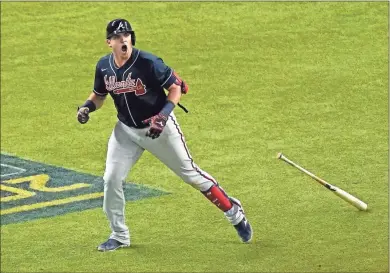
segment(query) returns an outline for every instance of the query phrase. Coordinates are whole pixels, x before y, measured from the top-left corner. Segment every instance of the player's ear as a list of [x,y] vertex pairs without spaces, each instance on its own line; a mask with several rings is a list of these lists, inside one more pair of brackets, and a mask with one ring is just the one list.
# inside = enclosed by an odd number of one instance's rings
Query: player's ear
[[111,49],[112,45],[110,44],[110,40],[108,39],[107,38],[106,42]]

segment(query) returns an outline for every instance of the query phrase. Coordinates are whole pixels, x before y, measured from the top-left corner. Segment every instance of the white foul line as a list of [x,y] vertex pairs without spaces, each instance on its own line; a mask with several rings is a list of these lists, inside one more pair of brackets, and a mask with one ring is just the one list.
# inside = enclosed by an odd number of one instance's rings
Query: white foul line
[[6,167],[12,168],[18,170],[17,172],[16,172],[5,174],[0,175],[0,177],[3,177],[12,175],[22,173],[26,171],[26,169],[21,168],[14,166],[6,164],[1,163],[0,165]]

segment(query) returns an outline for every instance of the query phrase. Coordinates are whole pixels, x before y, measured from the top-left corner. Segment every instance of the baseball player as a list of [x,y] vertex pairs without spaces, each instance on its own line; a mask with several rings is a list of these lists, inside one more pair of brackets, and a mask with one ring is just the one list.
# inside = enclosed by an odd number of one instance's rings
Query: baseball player
[[227,195],[212,176],[201,169],[195,164],[186,144],[184,136],[173,110],[178,104],[182,95],[188,93],[188,86],[173,69],[166,65],[161,58],[134,47],[137,38],[129,22],[124,19],[115,19],[108,23],[106,30],[106,41],[112,52],[99,60],[96,66],[93,91],[83,105],[79,107],[77,114],[78,121],[83,124],[89,120],[89,114],[102,107],[107,94],[111,96],[116,107],[118,120],[108,142],[108,147],[104,177],[104,192],[103,209],[109,221],[112,232],[107,241],[98,246],[98,251],[112,251],[122,247],[130,246],[130,234],[129,229],[125,222],[125,200],[123,190],[123,184],[129,172],[145,150],[153,154],[184,181],[199,191],[223,212],[227,219],[234,227],[243,242],[249,242],[252,238],[252,229],[245,215],[240,201]]

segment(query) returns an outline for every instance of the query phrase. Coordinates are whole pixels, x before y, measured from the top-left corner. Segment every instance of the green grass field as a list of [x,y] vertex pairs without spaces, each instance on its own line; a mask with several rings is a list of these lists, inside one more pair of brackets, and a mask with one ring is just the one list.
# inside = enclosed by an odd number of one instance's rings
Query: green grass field
[[[109,253],[98,253],[95,248],[109,236],[109,226],[101,207],[1,226],[1,271],[40,272],[360,272],[388,272],[388,124],[388,2],[352,2],[164,3],[71,3],[7,3],[1,2],[1,152],[43,163],[97,176],[103,176],[107,142],[116,121],[116,114],[111,98],[91,118],[89,124],[81,125],[76,121],[76,107],[85,101],[92,89],[95,65],[98,59],[109,52],[104,40],[106,23],[113,18],[125,17],[132,23],[137,35],[137,47],[160,56],[188,82],[191,91],[181,101],[191,112],[175,111],[197,165],[215,177],[229,194],[241,200],[254,229],[254,240],[249,244],[242,244],[222,214],[200,194],[183,182],[149,153],[145,153],[129,175],[128,181],[171,193],[167,195],[126,203],[126,218],[132,234],[132,247]],[[319,176],[367,202],[370,211],[360,212],[297,170],[275,158],[280,151]]]

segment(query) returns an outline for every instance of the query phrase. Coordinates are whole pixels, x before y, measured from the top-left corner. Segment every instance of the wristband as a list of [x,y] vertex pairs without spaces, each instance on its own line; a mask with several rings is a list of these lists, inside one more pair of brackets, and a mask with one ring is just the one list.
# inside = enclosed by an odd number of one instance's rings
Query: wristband
[[80,107],[85,107],[89,108],[89,112],[92,112],[96,110],[96,106],[92,100],[88,100]]
[[175,104],[169,100],[168,99],[166,103],[160,112],[162,114],[166,116],[170,116],[169,115],[173,110],[175,108]]

